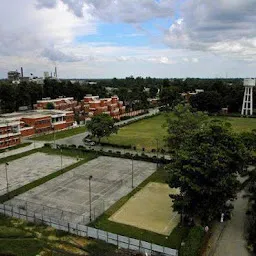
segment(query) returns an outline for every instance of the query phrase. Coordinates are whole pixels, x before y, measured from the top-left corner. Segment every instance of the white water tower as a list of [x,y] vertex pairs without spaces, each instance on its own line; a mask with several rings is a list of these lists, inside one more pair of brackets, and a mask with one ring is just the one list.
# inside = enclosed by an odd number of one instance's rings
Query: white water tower
[[248,79],[244,79],[244,84],[245,90],[244,95],[242,108],[241,115],[253,115],[253,87],[255,87],[255,80],[254,78],[250,78]]

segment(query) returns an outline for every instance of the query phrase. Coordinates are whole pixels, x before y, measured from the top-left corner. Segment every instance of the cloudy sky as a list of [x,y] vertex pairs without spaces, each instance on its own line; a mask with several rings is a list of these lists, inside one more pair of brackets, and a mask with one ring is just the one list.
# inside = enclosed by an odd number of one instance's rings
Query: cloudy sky
[[0,78],[5,78],[8,70],[16,70],[23,66],[25,75],[32,73],[41,77],[44,71],[52,71],[57,64],[60,78],[105,78],[133,76],[170,77],[254,77],[256,72],[256,0],[250,0],[88,0],[0,0]]

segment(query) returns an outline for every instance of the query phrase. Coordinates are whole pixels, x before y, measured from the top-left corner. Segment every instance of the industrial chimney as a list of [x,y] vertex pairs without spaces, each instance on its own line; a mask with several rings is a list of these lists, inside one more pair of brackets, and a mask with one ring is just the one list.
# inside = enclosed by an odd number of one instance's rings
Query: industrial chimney
[[21,67],[21,78],[23,78],[23,67]]

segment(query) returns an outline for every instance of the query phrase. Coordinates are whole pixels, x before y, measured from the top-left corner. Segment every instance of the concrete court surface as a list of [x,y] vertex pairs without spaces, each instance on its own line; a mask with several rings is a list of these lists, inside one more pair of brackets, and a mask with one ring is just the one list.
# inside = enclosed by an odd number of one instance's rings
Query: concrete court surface
[[125,204],[115,213],[109,218],[109,220],[120,223],[137,227],[143,229],[151,231],[157,233],[168,236],[171,232],[177,225],[180,219],[179,214],[172,212],[172,202],[168,194],[174,194],[178,193],[178,189],[172,189],[166,184],[151,182],[137,193]]
[[[61,155],[50,155],[43,153],[38,152],[33,154],[8,162],[7,170],[7,174],[9,186],[9,191],[11,191],[29,183],[33,181],[48,175],[60,169],[61,169]],[[0,195],[7,193],[6,187],[7,189],[5,166],[5,164],[0,164]],[[76,162],[76,158],[62,156],[62,166],[63,168],[72,164]]]
[[[107,157],[102,156],[88,162],[29,191],[7,202],[9,204],[24,207],[31,211],[35,211],[46,216],[56,219],[62,219],[66,221],[77,223],[88,223],[90,214],[89,193],[89,176],[92,175],[91,184],[91,203],[92,208],[91,212],[92,220],[101,214],[108,208],[122,197],[128,194],[132,189],[132,160],[126,159]],[[135,187],[156,171],[156,164],[140,161],[133,161],[134,185]]]

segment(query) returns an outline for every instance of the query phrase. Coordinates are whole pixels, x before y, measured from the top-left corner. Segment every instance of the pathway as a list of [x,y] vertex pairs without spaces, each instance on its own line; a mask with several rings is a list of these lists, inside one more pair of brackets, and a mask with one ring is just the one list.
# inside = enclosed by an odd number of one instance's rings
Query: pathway
[[220,225],[226,225],[224,228],[222,233],[218,241],[216,246],[212,252],[207,255],[212,256],[248,256],[250,255],[246,248],[247,243],[245,237],[245,224],[247,216],[246,217],[246,212],[248,201],[246,198],[243,198],[244,193],[243,191],[237,194],[237,199],[234,203],[234,207],[233,214],[231,220],[225,223],[221,223]]

